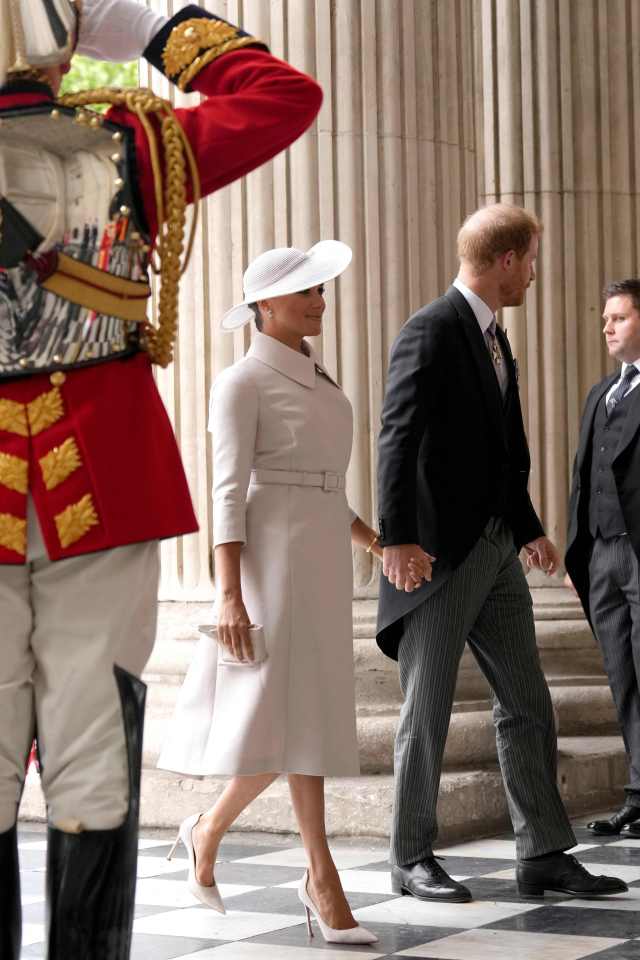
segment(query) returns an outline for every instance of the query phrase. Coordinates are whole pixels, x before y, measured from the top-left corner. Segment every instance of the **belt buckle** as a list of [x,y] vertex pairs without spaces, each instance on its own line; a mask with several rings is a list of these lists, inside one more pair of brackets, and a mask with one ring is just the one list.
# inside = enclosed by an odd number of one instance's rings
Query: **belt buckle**
[[326,492],[335,492],[340,490],[339,475],[335,473],[325,472],[323,482],[323,490]]

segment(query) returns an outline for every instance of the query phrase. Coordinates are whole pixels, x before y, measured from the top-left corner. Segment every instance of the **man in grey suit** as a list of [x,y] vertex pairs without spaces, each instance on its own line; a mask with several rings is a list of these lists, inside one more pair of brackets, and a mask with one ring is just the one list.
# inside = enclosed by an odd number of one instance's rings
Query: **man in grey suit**
[[632,279],[609,284],[604,292],[604,334],[609,354],[623,365],[592,388],[586,401],[574,466],[566,560],[567,575],[577,591],[600,646],[629,759],[630,773],[624,805],[608,820],[591,822],[588,827],[596,834],[614,835],[620,833],[640,839],[640,394],[640,280]]
[[[468,889],[450,878],[433,856],[440,773],[460,657],[467,641],[495,695],[494,713],[499,758],[516,839],[518,888],[522,894],[542,896],[547,889],[575,895],[606,895],[627,889],[621,880],[592,876],[566,851],[576,843],[556,785],[556,741],[551,700],[538,658],[530,595],[517,553],[524,546],[529,564],[553,574],[560,558],[547,538],[527,492],[530,461],[518,393],[516,369],[507,338],[494,320],[500,307],[521,305],[532,280],[542,225],[534,215],[516,206],[498,204],[480,209],[465,221],[458,235],[459,275],[444,296],[417,311],[403,327],[392,348],[379,445],[380,531],[384,554],[378,624],[378,643],[387,654],[398,659],[404,700],[395,747],[396,782],[391,851],[393,891],[427,899],[460,901],[472,899]],[[421,583],[420,572],[434,558],[432,579]]]

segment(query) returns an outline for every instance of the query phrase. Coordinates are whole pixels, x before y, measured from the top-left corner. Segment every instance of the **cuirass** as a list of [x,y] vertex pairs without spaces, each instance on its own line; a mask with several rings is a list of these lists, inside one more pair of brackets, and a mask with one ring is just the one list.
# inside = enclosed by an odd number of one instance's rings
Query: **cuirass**
[[[52,255],[63,254],[110,277],[137,282],[147,279],[149,254],[147,232],[133,179],[134,151],[131,132],[90,111],[68,109],[51,104],[0,112],[0,193],[37,232],[39,243],[28,259],[0,271],[0,379],[82,366],[130,354],[139,349],[139,323],[85,306],[69,293],[69,297],[44,289],[36,265],[48,262]],[[93,275],[84,290],[92,290]]]

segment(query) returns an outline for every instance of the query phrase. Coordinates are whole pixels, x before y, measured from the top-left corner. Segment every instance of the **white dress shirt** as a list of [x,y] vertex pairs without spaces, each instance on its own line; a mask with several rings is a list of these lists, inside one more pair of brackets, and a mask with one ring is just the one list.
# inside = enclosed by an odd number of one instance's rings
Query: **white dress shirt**
[[[624,376],[627,369],[631,364],[623,362],[619,377],[610,388],[606,395],[606,402],[608,405],[609,398],[617,388]],[[634,364],[638,370],[638,373],[631,382],[629,388],[624,395],[625,397],[637,387],[640,382],[640,358],[634,362]]]
[[508,387],[508,374],[500,342],[495,335],[495,325],[493,336],[488,332],[495,319],[495,315],[485,301],[464,284],[461,280],[457,278],[452,282],[469,304],[477,320],[484,338],[503,398],[505,397]]
[[495,317],[494,313],[484,301],[461,281],[456,277],[453,282],[453,286],[456,287],[466,300],[474,313],[484,336]]

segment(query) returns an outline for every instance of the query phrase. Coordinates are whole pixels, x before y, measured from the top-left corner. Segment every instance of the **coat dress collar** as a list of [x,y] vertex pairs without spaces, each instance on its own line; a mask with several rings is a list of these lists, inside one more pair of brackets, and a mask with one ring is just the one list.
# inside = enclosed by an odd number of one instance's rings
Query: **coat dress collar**
[[316,387],[318,369],[334,384],[336,383],[322,364],[310,344],[306,340],[302,342],[309,354],[304,354],[287,346],[278,340],[260,332],[256,332],[246,356],[257,360],[304,386],[311,389]]

